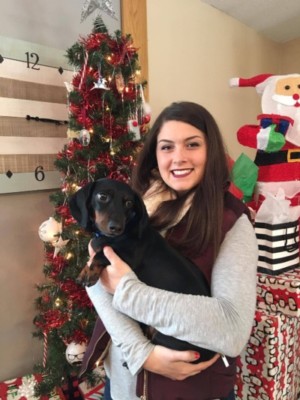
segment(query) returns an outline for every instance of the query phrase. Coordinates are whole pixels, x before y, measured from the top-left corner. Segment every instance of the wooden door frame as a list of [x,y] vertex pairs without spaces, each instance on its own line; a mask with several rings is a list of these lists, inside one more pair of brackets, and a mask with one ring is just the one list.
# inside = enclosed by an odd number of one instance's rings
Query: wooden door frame
[[[148,81],[148,59],[147,36],[147,15],[146,0],[121,0],[121,28],[123,34],[130,34],[133,39],[134,46],[138,49],[139,63],[141,67],[141,79]],[[145,93],[146,98],[148,98],[149,90],[149,85],[148,83]]]

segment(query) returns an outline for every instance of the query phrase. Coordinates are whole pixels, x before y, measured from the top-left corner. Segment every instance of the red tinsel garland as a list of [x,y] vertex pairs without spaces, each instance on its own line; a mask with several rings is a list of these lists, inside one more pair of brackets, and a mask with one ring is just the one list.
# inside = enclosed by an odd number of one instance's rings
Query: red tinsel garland
[[92,307],[91,303],[84,288],[72,280],[70,279],[69,279],[64,282],[60,282],[59,286],[61,290],[67,294],[70,301],[76,303],[78,307],[79,306],[84,308],[85,307]]
[[52,329],[56,328],[57,329],[61,327],[68,319],[68,315],[67,313],[63,313],[59,310],[48,310],[42,314],[42,320],[37,320],[34,322],[36,326],[42,330],[43,332],[47,333]]
[[99,50],[99,48],[103,42],[111,41],[110,40],[109,35],[104,33],[93,33],[84,38],[82,38],[81,41],[82,45],[84,46],[87,51],[94,51]]
[[74,330],[73,334],[68,336],[65,338],[65,342],[69,344],[69,343],[73,342],[78,343],[86,343],[88,342],[88,338],[86,334],[83,331],[79,330]]

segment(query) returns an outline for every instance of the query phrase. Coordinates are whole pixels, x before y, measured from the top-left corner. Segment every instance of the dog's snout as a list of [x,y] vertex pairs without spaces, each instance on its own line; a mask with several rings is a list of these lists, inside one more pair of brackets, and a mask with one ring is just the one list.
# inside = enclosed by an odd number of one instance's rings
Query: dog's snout
[[124,226],[123,224],[116,221],[110,221],[108,224],[109,233],[114,235],[118,235],[122,234],[124,230]]

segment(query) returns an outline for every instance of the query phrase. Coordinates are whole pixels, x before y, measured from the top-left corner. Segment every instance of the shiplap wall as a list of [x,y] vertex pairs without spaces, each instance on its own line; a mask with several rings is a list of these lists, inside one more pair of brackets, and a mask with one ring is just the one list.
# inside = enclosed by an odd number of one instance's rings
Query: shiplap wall
[[[55,188],[60,186],[60,175],[55,169],[53,162],[58,153],[67,141],[67,122],[68,118],[67,99],[67,93],[64,82],[72,80],[72,72],[56,68],[43,66],[38,64],[33,69],[24,62],[3,57],[3,61],[0,65],[0,193],[7,193]],[[59,123],[35,121],[35,118],[57,121]]]
[[[0,19],[1,29],[0,48],[0,193],[7,193],[58,188],[61,182],[59,173],[55,169],[53,162],[57,154],[67,141],[67,122],[68,118],[67,101],[67,93],[64,82],[70,82],[73,74],[70,67],[67,63],[66,50],[81,37],[91,33],[93,21],[99,12],[111,34],[117,29],[121,29],[120,0],[112,0],[112,6],[117,18],[111,18],[103,12],[96,10],[80,23],[81,12],[85,1],[81,0],[53,0],[49,3],[42,0],[35,0],[34,9],[31,2],[27,0],[12,0],[6,3]],[[25,119],[27,115],[41,119],[59,120],[58,124]],[[76,21],[76,24],[70,24],[69,21]]]

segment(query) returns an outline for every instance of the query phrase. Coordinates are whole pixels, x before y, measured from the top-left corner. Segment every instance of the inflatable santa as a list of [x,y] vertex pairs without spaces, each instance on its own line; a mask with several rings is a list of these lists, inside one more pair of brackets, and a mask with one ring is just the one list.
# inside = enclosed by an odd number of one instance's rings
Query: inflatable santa
[[262,95],[261,105],[262,107],[262,114],[258,115],[258,125],[244,125],[237,132],[238,141],[243,145],[257,149],[256,157],[254,161],[258,168],[258,179],[256,187],[256,192],[264,197],[266,193],[276,194],[279,188],[283,189],[287,198],[291,199],[294,205],[298,204],[300,189],[300,74],[279,75],[263,74],[248,79],[238,78],[232,78],[230,81],[230,86],[235,87],[255,87],[258,94]]

